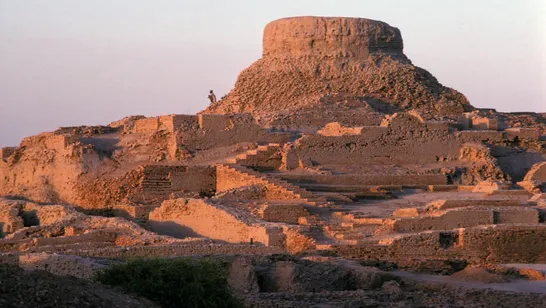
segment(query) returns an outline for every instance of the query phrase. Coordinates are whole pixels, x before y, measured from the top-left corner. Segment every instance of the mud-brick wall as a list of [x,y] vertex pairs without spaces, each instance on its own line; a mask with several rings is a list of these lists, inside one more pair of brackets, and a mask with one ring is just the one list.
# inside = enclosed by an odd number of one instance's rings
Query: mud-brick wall
[[144,174],[141,185],[144,193],[154,195],[163,195],[167,196],[171,193],[176,192],[203,192],[207,193],[215,191],[216,185],[216,171],[215,167],[203,166],[170,166],[150,165],[144,167]]
[[382,128],[377,128],[377,132],[369,133],[364,128],[362,135],[333,137],[317,135],[309,135],[302,138],[296,143],[295,151],[300,158],[308,158],[319,164],[411,164],[434,163],[441,159],[457,159],[461,143],[453,137],[442,131],[419,131],[407,132]]
[[505,129],[503,135],[504,139],[514,140],[516,137],[520,139],[531,139],[536,140],[540,137],[540,133],[538,129],[536,128],[507,128],[509,129]]
[[165,129],[170,132],[174,132],[174,131],[179,129],[188,127],[189,128],[197,126],[197,116],[193,115],[170,115],[164,116],[159,117],[160,128]]
[[283,175],[281,179],[295,183],[309,183],[331,185],[440,185],[447,184],[447,177],[441,174],[405,175],[375,174],[353,174],[349,175]]
[[546,225],[521,225],[506,225],[486,226],[448,231],[429,231],[410,235],[395,239],[382,245],[373,244],[357,246],[339,246],[335,248],[342,257],[363,260],[379,260],[399,263],[414,259],[429,260],[451,260],[456,259],[465,260],[471,263],[546,263]]
[[231,243],[250,243],[251,240],[256,243],[261,243],[267,246],[283,246],[285,237],[280,228],[273,229],[258,225],[254,225],[243,217],[238,217],[232,214],[226,209],[218,205],[209,204],[202,200],[192,199],[178,199],[172,200],[164,201],[161,206],[149,214],[149,224],[153,231],[163,234],[169,234],[179,237],[202,236]]
[[539,213],[536,209],[530,208],[526,208],[508,207],[506,208],[501,208],[495,209],[494,213],[495,219],[495,224],[523,223],[534,224],[539,224]]
[[210,192],[216,190],[216,168],[209,166],[188,166],[184,171],[182,168],[173,170],[171,177],[172,189],[176,191],[182,190],[186,191],[203,192]]
[[160,130],[166,130],[172,132],[182,128],[188,128],[197,127],[197,116],[193,115],[173,115],[175,114],[163,116],[139,119],[134,122],[133,132],[140,133],[154,133]]
[[184,131],[177,135],[177,145],[184,145],[187,149],[200,150],[205,150],[217,147],[229,146],[244,142],[273,143],[287,143],[290,139],[290,134],[286,133],[271,133],[256,123],[253,118],[248,115],[243,114],[233,115],[221,115],[201,114],[198,119],[200,129]]
[[238,244],[211,244],[204,241],[197,240],[186,243],[148,246],[109,247],[85,250],[72,250],[71,254],[82,256],[120,259],[140,257],[163,257],[184,256],[207,255],[215,254],[218,255],[267,255],[283,253],[283,249],[279,247],[269,247],[260,245]]
[[45,141],[46,148],[50,149],[51,150],[64,150],[68,145],[77,141],[78,141],[79,137],[78,136],[64,135],[53,135],[46,138]]
[[134,131],[138,133],[152,133],[158,131],[159,127],[159,119],[158,117],[154,117],[152,118],[147,118],[136,120],[134,123]]
[[463,245],[465,252],[474,262],[485,261],[495,263],[546,263],[546,225],[506,225],[486,228],[478,228],[468,229],[464,231],[463,240]]
[[472,124],[472,128],[478,130],[498,130],[498,120],[495,118],[477,117],[473,117],[471,118]]
[[406,218],[395,221],[393,225],[394,231],[399,232],[417,232],[429,230],[449,230],[464,227],[472,227],[480,225],[494,224],[493,211],[490,209],[472,209],[470,210],[464,209],[448,211],[440,216],[429,216],[410,218]]
[[279,147],[274,146],[270,146],[267,150],[254,150],[258,152],[255,154],[248,154],[246,158],[237,161],[237,164],[259,168],[266,169],[278,169],[282,164],[282,154]]
[[503,137],[503,132],[497,131],[487,130],[485,131],[461,131],[456,133],[456,137],[463,142],[472,142],[493,141],[502,141]]
[[309,212],[301,205],[295,204],[267,204],[262,207],[259,212],[262,219],[266,221],[275,222],[280,222],[292,224],[297,224],[300,217],[304,217],[309,216]]

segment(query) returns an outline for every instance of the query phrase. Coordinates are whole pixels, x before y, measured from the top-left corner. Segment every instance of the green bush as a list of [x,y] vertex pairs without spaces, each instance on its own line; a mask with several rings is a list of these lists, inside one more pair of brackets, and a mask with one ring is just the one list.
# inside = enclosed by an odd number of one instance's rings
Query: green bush
[[220,308],[242,307],[241,303],[232,292],[227,282],[227,271],[219,265],[208,260],[166,259],[135,259],[122,264],[114,265],[97,274],[96,279],[103,284],[119,287],[123,290],[149,299],[166,308],[174,307],[209,308],[207,307]]

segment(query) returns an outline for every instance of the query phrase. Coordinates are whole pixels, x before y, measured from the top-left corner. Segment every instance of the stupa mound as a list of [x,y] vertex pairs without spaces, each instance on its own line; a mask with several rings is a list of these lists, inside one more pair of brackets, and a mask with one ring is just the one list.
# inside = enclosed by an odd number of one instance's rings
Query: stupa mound
[[270,23],[265,27],[263,39],[263,56],[240,74],[234,88],[229,94],[217,103],[208,107],[204,112],[213,113],[250,112],[257,116],[270,116],[274,114],[289,114],[295,111],[311,107],[318,113],[327,104],[329,110],[343,107],[338,102],[347,102],[358,103],[350,109],[358,109],[358,104],[380,111],[395,111],[415,109],[428,118],[456,115],[474,109],[462,94],[450,88],[442,86],[435,77],[425,70],[413,65],[403,52],[403,41],[399,30],[383,22],[359,18],[319,17],[297,17],[277,20]]

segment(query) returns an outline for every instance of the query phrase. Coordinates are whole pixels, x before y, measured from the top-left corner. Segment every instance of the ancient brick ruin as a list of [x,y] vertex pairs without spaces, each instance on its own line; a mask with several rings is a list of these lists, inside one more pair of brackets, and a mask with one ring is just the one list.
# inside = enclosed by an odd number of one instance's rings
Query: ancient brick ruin
[[474,109],[462,94],[443,86],[425,70],[413,66],[404,54],[400,31],[384,23],[364,19],[306,18],[276,20],[265,28],[263,57],[241,73],[234,89],[227,97],[198,115],[171,115],[155,117],[131,116],[106,126],[68,127],[24,139],[18,147],[0,148],[0,260],[31,268],[48,267],[50,271],[65,274],[68,267],[85,279],[96,269],[81,265],[86,258],[119,259],[138,256],[244,255],[265,256],[284,254],[351,260],[412,271],[445,272],[447,263],[474,266],[497,266],[501,264],[546,264],[546,130],[539,118],[528,125],[511,127],[516,116]]

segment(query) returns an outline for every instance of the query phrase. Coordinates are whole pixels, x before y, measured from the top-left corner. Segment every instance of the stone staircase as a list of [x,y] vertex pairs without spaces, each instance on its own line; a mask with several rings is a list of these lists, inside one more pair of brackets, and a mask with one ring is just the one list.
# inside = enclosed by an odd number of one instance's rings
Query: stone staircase
[[254,149],[249,150],[244,153],[226,159],[223,163],[228,164],[234,164],[252,167],[253,166],[258,166],[262,164],[268,165],[268,159],[273,155],[280,149],[281,145],[277,143],[271,143],[266,145],[261,145]]
[[323,197],[314,195],[314,194],[304,189],[280,179],[268,176],[244,166],[233,164],[218,164],[222,168],[227,168],[249,177],[255,178],[256,182],[260,182],[267,186],[272,186],[289,195],[290,195],[306,204],[321,207],[332,207],[333,204]]

